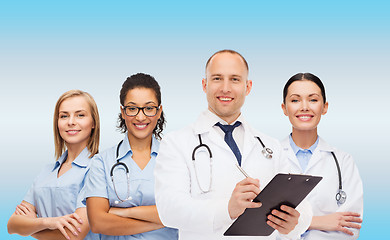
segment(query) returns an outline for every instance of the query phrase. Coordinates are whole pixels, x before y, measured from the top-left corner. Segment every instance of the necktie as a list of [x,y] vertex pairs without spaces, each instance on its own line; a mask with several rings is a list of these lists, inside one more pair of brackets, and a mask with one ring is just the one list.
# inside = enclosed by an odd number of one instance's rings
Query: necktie
[[234,129],[240,125],[241,125],[241,122],[237,121],[234,125],[222,125],[221,123],[217,123],[216,126],[220,127],[225,134],[224,141],[225,139],[225,141],[231,149],[236,157],[239,165],[241,166],[241,159],[242,157],[239,149],[232,135]]

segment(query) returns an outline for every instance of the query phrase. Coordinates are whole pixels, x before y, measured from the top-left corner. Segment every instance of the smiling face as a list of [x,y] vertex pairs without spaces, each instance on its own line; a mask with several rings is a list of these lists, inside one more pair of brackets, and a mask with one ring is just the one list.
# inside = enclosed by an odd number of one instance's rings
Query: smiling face
[[[155,116],[149,117],[144,114],[141,109],[136,116],[127,116],[124,109],[122,107],[121,110],[122,118],[124,119],[127,128],[129,140],[134,139],[134,138],[140,140],[151,139],[154,130],[156,126],[157,122],[161,115],[162,109],[161,105]],[[127,92],[126,97],[124,103],[124,107],[158,107],[159,105],[155,93],[152,89],[148,88],[133,88]]]
[[86,147],[90,138],[92,129],[94,128],[93,120],[90,109],[88,103],[83,96],[75,96],[66,99],[61,103],[59,107],[58,126],[59,133],[68,148],[72,145],[82,145],[82,148]]
[[299,80],[292,83],[288,88],[287,95],[285,101],[286,102],[282,104],[282,108],[285,115],[288,116],[293,128],[293,132],[296,131],[317,131],[317,126],[320,122],[321,116],[326,114],[328,107],[328,102],[324,103],[324,100],[321,93],[321,90],[314,82],[306,80]]
[[250,93],[252,85],[252,81],[247,79],[248,77],[248,70],[242,58],[238,54],[234,54],[227,52],[223,52],[215,55],[210,61],[206,70],[206,79],[202,80],[203,91],[207,94],[208,109],[229,124],[236,120],[240,114],[240,110],[245,101],[245,97]]

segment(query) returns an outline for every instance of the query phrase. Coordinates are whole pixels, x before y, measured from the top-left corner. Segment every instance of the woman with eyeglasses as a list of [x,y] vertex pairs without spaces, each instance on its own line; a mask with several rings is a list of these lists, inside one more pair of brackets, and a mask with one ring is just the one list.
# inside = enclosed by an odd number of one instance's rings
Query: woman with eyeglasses
[[87,173],[90,169],[91,159],[99,150],[100,123],[98,110],[95,102],[91,95],[80,90],[70,90],[62,95],[58,100],[55,107],[53,124],[56,162],[47,165],[37,177],[21,203],[10,218],[8,224],[8,233],[15,233],[24,236],[31,236],[37,239],[81,239],[92,240],[99,239],[99,235],[90,232],[85,205],[82,203],[83,195],[82,191]]
[[317,128],[322,116],[326,114],[328,109],[328,102],[326,101],[325,88],[321,80],[316,76],[310,73],[298,73],[290,78],[284,87],[282,109],[284,113],[289,119],[292,126],[292,132],[282,143],[283,148],[292,167],[293,173],[323,176],[322,180],[307,197],[313,208],[313,216],[311,224],[307,232],[303,234],[302,239],[311,240],[334,239],[357,239],[361,228],[363,209],[363,191],[362,182],[357,168],[350,154],[341,151],[331,146],[318,136]]
[[154,189],[154,167],[163,128],[165,124],[164,114],[162,110],[160,86],[152,76],[143,73],[139,73],[129,77],[123,84],[120,93],[121,112],[119,116],[119,129],[126,134],[120,143],[94,157],[92,166],[86,182],[85,194],[88,216],[92,231],[101,234],[101,240],[114,239],[118,240],[141,239],[178,239],[177,230],[163,226],[159,218],[155,204]]

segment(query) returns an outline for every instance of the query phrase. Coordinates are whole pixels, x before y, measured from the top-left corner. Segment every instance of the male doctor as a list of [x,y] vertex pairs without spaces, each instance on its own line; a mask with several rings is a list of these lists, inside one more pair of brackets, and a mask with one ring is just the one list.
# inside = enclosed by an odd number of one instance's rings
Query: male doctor
[[[156,203],[160,218],[164,225],[179,229],[179,239],[203,239],[208,240],[229,238],[222,235],[228,228],[247,208],[259,208],[261,203],[251,202],[278,172],[288,172],[286,159],[281,156],[281,145],[275,140],[254,130],[245,120],[241,113],[241,108],[252,87],[252,81],[248,79],[248,65],[245,59],[237,52],[230,50],[222,50],[211,56],[206,65],[206,77],[202,81],[203,91],[207,94],[208,109],[202,113],[194,124],[182,130],[170,133],[162,140],[155,168],[155,189]],[[280,207],[285,213],[275,210],[268,217],[267,223],[276,230],[270,236],[262,237],[246,237],[252,239],[275,239],[278,234],[291,239],[297,239],[309,226],[312,214],[309,206],[305,201],[296,210],[287,206]],[[262,153],[263,148],[257,137],[261,139],[265,146],[273,150],[273,158],[267,158]],[[241,166],[250,177],[245,177],[236,165]]]

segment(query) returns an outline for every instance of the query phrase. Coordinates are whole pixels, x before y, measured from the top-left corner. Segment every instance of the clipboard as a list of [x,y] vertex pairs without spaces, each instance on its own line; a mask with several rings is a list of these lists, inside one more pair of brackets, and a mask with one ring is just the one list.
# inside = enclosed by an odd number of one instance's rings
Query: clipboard
[[270,226],[266,223],[267,217],[271,212],[274,209],[280,210],[280,205],[286,205],[295,208],[312,190],[323,178],[319,176],[315,176],[296,174],[277,174],[259,194],[253,201],[262,203],[261,208],[247,208],[225,232],[223,236],[269,236],[275,229]]

